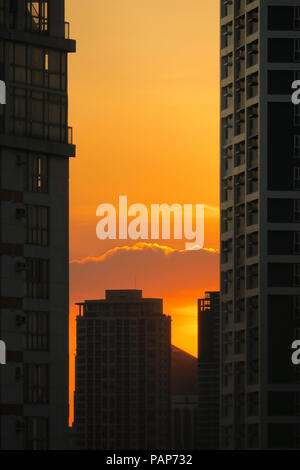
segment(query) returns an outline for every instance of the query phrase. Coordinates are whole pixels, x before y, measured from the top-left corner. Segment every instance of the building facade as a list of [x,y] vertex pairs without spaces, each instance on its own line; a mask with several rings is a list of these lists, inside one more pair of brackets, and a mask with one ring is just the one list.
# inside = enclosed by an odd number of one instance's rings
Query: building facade
[[299,158],[300,128],[300,108],[291,103],[292,82],[300,78],[300,1],[290,0],[221,0],[221,447],[225,449],[257,449],[300,448],[300,370],[291,363],[291,343],[299,338],[300,319],[300,238],[300,162]]
[[72,129],[68,127],[67,64],[67,54],[75,51],[75,42],[69,39],[69,26],[65,21],[64,0],[41,0],[35,1],[13,0],[0,0],[0,79],[6,83],[6,104],[0,106],[0,339],[6,342],[7,364],[0,367],[0,448],[4,450],[30,450],[65,449],[67,444],[68,405],[68,211],[69,157],[76,153],[72,141]]
[[178,348],[172,345],[171,364],[171,450],[193,450],[197,449],[197,419],[198,407],[197,384],[197,367],[198,363],[197,358]]
[[74,430],[76,449],[114,449],[118,450],[139,449],[169,449],[170,416],[171,319],[163,314],[162,299],[148,299],[142,297],[142,291],[134,290],[108,290],[103,300],[89,300],[79,304],[79,315],[77,319],[77,351],[75,365]]
[[197,444],[199,449],[208,450],[214,450],[219,449],[219,434],[220,380],[219,378],[220,374],[220,337],[219,333],[220,325],[220,292],[205,292],[205,297],[198,300],[198,427],[198,440]]

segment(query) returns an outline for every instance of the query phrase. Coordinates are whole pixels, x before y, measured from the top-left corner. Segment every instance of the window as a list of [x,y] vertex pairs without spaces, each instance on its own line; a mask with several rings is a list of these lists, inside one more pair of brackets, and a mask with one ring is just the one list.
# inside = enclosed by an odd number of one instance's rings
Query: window
[[256,296],[252,297],[248,297],[247,302],[247,317],[248,325],[249,327],[253,327],[258,325],[258,311],[259,305],[258,298],[259,297]]
[[225,143],[226,143],[231,140],[231,139],[233,136],[233,116],[231,115],[227,117],[222,119],[222,124],[223,136]]
[[25,190],[32,192],[39,192],[44,193],[48,192],[48,161],[46,155],[33,154],[31,153],[27,155],[26,167],[24,175],[25,175]]
[[251,384],[253,385],[258,383],[258,360],[250,360],[248,363],[247,371],[248,373],[248,384],[251,385]]
[[222,26],[221,30],[222,38],[222,42],[221,44],[222,48],[228,47],[228,46],[232,45],[233,31],[233,29],[232,22],[230,22],[223,26]]
[[49,237],[48,234],[48,214],[49,210],[48,207],[27,205],[26,208],[26,243],[35,245],[48,246]]
[[300,29],[300,7],[294,7],[293,12],[294,29]]
[[250,67],[255,65],[258,64],[258,41],[254,41],[254,42],[249,43],[247,47],[247,67]]
[[258,168],[252,168],[247,171],[247,193],[250,194],[258,191]]
[[232,106],[233,100],[232,84],[222,88],[222,109],[227,109],[227,108]]
[[294,39],[294,60],[295,62],[299,62],[300,60],[300,40],[298,39]]
[[221,16],[224,17],[232,14],[233,10],[233,1],[231,0],[222,0],[221,9]]
[[5,23],[5,0],[0,0],[0,25],[4,25]]
[[257,416],[259,411],[259,397],[258,392],[251,392],[253,393],[249,393],[247,399],[247,412],[248,416]]
[[223,290],[222,288],[223,293],[227,293],[232,282],[232,270],[227,271],[222,273],[221,272],[222,284]]
[[222,416],[225,417],[229,416],[232,412],[233,408],[233,399],[232,395],[224,395],[222,398]]
[[296,254],[300,254],[300,232],[294,232],[293,235],[293,253]]
[[300,125],[300,107],[298,106],[293,106],[293,117],[294,125],[295,127],[299,127]]
[[258,9],[253,9],[255,10],[251,10],[247,15],[247,35],[250,35],[256,33],[258,30]]
[[239,78],[240,78],[245,75],[245,48],[243,47],[241,48],[236,50],[235,55],[235,69],[236,77]]
[[256,105],[249,107],[247,112],[248,118],[248,136],[250,137],[254,136],[258,134],[258,106]]
[[237,135],[241,134],[245,132],[245,110],[241,110],[236,112],[236,116],[235,121],[236,124],[235,133]]
[[[294,135],[294,157],[299,158],[300,156],[300,135]],[[298,108],[296,105],[295,108]]]
[[247,224],[248,226],[253,225],[258,223],[258,201],[256,200],[248,203],[247,204]]
[[241,17],[236,18],[235,23],[235,39],[236,47],[241,46],[243,43],[244,45],[245,33],[245,17],[243,16],[239,16]]
[[222,79],[226,78],[232,75],[233,71],[233,58],[232,53],[231,53],[223,57],[222,58]]
[[232,339],[232,332],[225,332],[223,338],[223,345],[224,355],[230,355],[232,352],[232,344],[233,346]]
[[60,90],[65,91],[67,83],[67,56],[65,52],[18,43],[11,43],[9,56],[10,64],[10,80],[17,83],[23,83],[40,87]]
[[257,96],[258,94],[258,72],[247,77],[247,98],[250,99]]
[[228,385],[229,387],[232,383],[232,374],[233,372],[232,363],[225,363],[223,367],[223,386],[227,387]]
[[25,450],[48,450],[49,445],[48,438],[48,417],[25,417],[25,432],[24,439],[25,441],[24,446]]
[[293,319],[296,320],[300,320],[300,296],[293,296]]
[[248,149],[248,154],[249,168],[252,168],[257,166],[258,162],[258,137],[253,137],[248,139],[248,145],[247,143]]
[[300,222],[300,200],[298,199],[297,199],[293,201],[293,221],[296,222]]
[[46,364],[25,364],[24,369],[24,397],[25,403],[30,404],[44,404],[48,403],[48,374],[48,370],[49,366]]
[[258,286],[258,265],[256,264],[251,265],[247,266],[247,288],[250,289],[257,288]]
[[[243,202],[245,198],[245,176],[244,172],[240,173],[235,176],[235,202]],[[236,214],[239,220],[240,220],[240,216],[241,216],[245,215],[240,213],[241,211],[236,210]],[[243,208],[242,211],[244,212]]]
[[49,316],[48,312],[27,312],[26,317],[26,334],[25,338],[26,350],[33,351],[49,351]]
[[300,167],[294,167],[293,172],[293,189],[298,190],[300,190]]
[[64,143],[69,143],[69,130],[67,126],[67,115],[66,96],[42,92],[38,92],[15,87],[11,89],[10,98],[12,102],[12,111],[10,117],[10,134],[14,135],[30,137]]
[[248,443],[248,447],[251,449],[260,447],[259,446],[259,428],[258,424],[248,424],[247,429]]
[[245,362],[241,361],[235,363],[235,379],[236,385],[244,385],[245,377]]
[[234,146],[234,167],[239,166],[245,163],[245,142],[243,141],[241,142],[240,142]]
[[25,13],[26,17],[26,30],[31,32],[42,33],[48,33],[48,0],[39,0],[37,1],[26,1],[26,9]]
[[293,286],[295,287],[299,287],[300,285],[300,264],[294,264],[293,267]]
[[49,295],[49,261],[45,259],[34,258],[30,258],[26,260],[26,271],[25,296],[32,298],[42,298],[46,299]]
[[235,354],[240,354],[245,352],[245,330],[235,331]]
[[259,255],[258,254],[258,232],[255,232],[248,235],[247,236],[247,257],[251,257]]

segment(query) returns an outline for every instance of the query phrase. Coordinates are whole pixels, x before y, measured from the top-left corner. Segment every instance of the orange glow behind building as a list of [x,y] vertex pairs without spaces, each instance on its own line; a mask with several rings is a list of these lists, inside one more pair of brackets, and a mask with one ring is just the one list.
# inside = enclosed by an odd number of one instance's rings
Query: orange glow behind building
[[[105,289],[136,287],[143,290],[144,296],[163,297],[165,313],[172,315],[172,343],[197,356],[197,299],[207,290],[219,289],[218,268],[219,231],[219,31],[219,1],[196,0],[90,0],[84,4],[79,0],[66,0],[67,19],[71,24],[71,37],[77,40],[77,53],[69,58],[69,123],[74,127],[74,139],[77,146],[77,158],[71,161],[70,178],[70,380],[71,423],[73,410],[75,336],[75,301],[103,297]],[[130,241],[101,241],[96,238],[96,207],[102,203],[118,204],[119,195],[127,195],[130,203],[141,203],[148,206],[153,203],[205,204],[205,247],[213,249],[201,254],[183,252],[184,241],[156,241],[158,247],[150,240],[138,249],[123,250],[124,245],[134,247],[137,243]],[[88,257],[103,258],[99,260],[78,262]],[[173,248],[174,252],[167,254],[164,245]],[[122,249],[111,252],[116,246]]]

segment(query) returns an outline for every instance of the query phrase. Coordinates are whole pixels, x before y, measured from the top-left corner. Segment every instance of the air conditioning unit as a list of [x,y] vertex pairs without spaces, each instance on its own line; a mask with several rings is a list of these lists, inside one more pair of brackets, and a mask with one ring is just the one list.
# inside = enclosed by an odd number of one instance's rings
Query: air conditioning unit
[[26,323],[26,317],[27,316],[18,314],[17,316],[16,314],[16,326],[19,327],[20,327]]
[[20,207],[16,209],[16,217],[17,219],[21,219],[26,217],[26,208],[24,207]]

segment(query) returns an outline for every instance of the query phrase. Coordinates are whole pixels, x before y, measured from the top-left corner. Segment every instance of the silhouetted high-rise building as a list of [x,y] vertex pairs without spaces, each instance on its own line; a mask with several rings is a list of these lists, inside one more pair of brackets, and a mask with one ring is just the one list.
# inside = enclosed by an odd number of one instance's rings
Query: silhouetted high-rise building
[[172,345],[171,364],[171,450],[193,450],[197,449],[197,415],[198,407],[197,384],[197,358]]
[[221,447],[227,449],[247,449],[300,448],[300,370],[291,363],[291,343],[299,337],[300,320],[300,237],[300,108],[291,103],[292,82],[300,77],[300,2],[296,0],[221,0],[221,7],[221,336],[222,340],[221,357]]
[[198,449],[219,449],[219,427],[220,389],[219,385],[220,381],[219,377],[220,373],[220,331],[219,333],[220,323],[219,319],[220,313],[220,292],[205,292],[205,298],[198,300]]
[[74,429],[75,437],[75,445],[77,449],[169,449],[170,393],[170,363],[171,345],[170,340],[171,318],[163,314],[163,303],[161,299],[142,298],[142,290],[107,290],[105,300],[89,300],[79,304],[79,315],[77,319],[77,340]]
[[35,1],[13,0],[0,0],[0,79],[6,83],[7,104],[0,106],[0,336],[7,345],[7,364],[0,366],[0,449],[7,450],[63,449],[67,446],[68,406],[68,257],[68,214],[69,156],[74,156],[75,150],[71,140],[71,130],[68,126],[67,59],[68,52],[75,52],[75,41],[69,40],[68,25],[65,21],[64,0],[41,0]]

